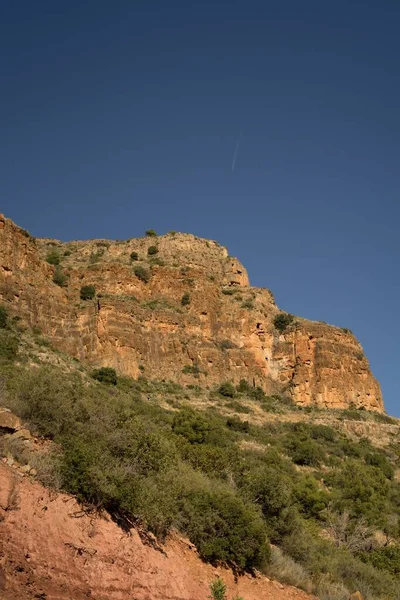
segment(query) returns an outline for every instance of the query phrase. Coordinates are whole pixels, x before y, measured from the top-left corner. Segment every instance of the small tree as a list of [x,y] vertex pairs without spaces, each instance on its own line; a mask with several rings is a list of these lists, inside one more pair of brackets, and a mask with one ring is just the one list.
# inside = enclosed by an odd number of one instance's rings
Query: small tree
[[138,253],[134,251],[132,253],[131,251],[130,257],[131,261],[138,261],[139,259]]
[[186,293],[182,296],[181,300],[181,304],[182,306],[186,306],[190,304],[190,297],[189,293]]
[[282,334],[293,321],[294,319],[293,315],[286,313],[282,312],[277,315],[276,316],[274,320],[274,325],[277,330]]
[[48,252],[46,259],[47,262],[52,265],[57,266],[60,264],[60,258],[59,254],[57,250],[52,250]]
[[145,231],[145,235],[148,237],[156,237],[157,235],[156,231],[153,229],[149,229]]
[[81,287],[80,292],[80,296],[81,300],[85,300],[84,301],[93,299],[95,297],[96,291],[95,286],[91,285],[86,285]]
[[158,253],[158,249],[157,246],[150,246],[148,249],[148,255],[151,256],[156,255]]
[[142,266],[139,265],[134,268],[134,273],[136,277],[145,283],[147,283],[150,279],[150,272]]
[[8,324],[8,314],[7,310],[4,306],[0,306],[0,329],[6,329]]
[[102,367],[99,369],[97,369],[92,372],[92,377],[97,380],[103,383],[113,385],[117,385],[117,375],[115,369],[108,367]]

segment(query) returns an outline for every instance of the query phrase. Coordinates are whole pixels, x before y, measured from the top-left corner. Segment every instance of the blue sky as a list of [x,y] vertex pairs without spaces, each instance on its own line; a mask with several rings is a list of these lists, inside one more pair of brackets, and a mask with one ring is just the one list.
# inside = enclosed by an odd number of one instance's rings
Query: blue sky
[[[388,412],[400,416],[398,386],[400,285],[398,272],[399,246],[400,57],[400,2],[294,0],[182,1],[22,1],[0,5],[0,120],[0,210],[35,235],[57,237],[64,240],[103,237],[122,239],[141,235],[150,227],[162,233],[172,229],[218,240],[247,266],[252,284],[273,289],[279,306],[290,312],[352,329],[360,340],[382,387]],[[239,139],[239,147],[234,171],[231,163]]]

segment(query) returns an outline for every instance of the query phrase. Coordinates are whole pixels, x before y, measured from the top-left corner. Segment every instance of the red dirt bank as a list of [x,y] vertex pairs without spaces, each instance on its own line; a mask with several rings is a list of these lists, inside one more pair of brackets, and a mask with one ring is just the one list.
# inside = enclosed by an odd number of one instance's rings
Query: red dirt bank
[[230,571],[203,563],[191,545],[175,536],[171,537],[163,548],[164,553],[144,544],[135,530],[129,536],[108,518],[94,518],[81,512],[81,508],[72,497],[50,491],[28,477],[23,477],[12,468],[0,462],[0,600],[85,600],[89,598],[95,600],[206,600],[209,594],[209,584],[219,574],[228,585],[228,598],[238,594],[246,600],[311,600],[312,596],[298,590],[261,577],[242,576],[236,583]]

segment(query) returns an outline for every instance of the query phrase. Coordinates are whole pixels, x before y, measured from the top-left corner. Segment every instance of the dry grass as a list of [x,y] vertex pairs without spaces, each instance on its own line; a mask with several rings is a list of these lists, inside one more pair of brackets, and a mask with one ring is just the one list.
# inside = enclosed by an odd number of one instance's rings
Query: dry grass
[[308,592],[312,592],[312,583],[309,575],[305,569],[301,565],[297,563],[289,556],[283,553],[278,547],[272,546],[271,560],[270,563],[266,569],[266,575],[281,582],[300,588]]

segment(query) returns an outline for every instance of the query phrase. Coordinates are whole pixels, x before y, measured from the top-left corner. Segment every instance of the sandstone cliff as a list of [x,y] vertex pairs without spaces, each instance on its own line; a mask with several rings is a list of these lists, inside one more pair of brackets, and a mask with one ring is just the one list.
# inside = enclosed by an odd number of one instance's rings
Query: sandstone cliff
[[[300,405],[316,404],[332,408],[343,408],[351,403],[369,410],[383,411],[383,403],[379,385],[372,375],[360,345],[350,332],[321,323],[298,318],[281,334],[272,323],[279,311],[269,290],[251,287],[244,267],[219,244],[187,234],[174,234],[121,241],[96,240],[64,243],[49,239],[35,239],[0,215],[0,301],[9,306],[10,312],[51,338],[55,345],[74,356],[96,366],[113,366],[121,373],[134,377],[142,374],[148,377],[172,379],[182,384],[197,383],[206,387],[229,379],[236,383],[243,378],[255,385],[260,385],[268,394],[285,393]],[[66,276],[66,286],[61,287],[53,282],[55,267],[45,261],[51,251],[56,251],[60,258],[60,269]],[[79,299],[82,285],[95,285],[97,297],[84,301]],[[139,265],[151,276],[146,283],[134,271]],[[189,303],[181,303],[185,294]]]

